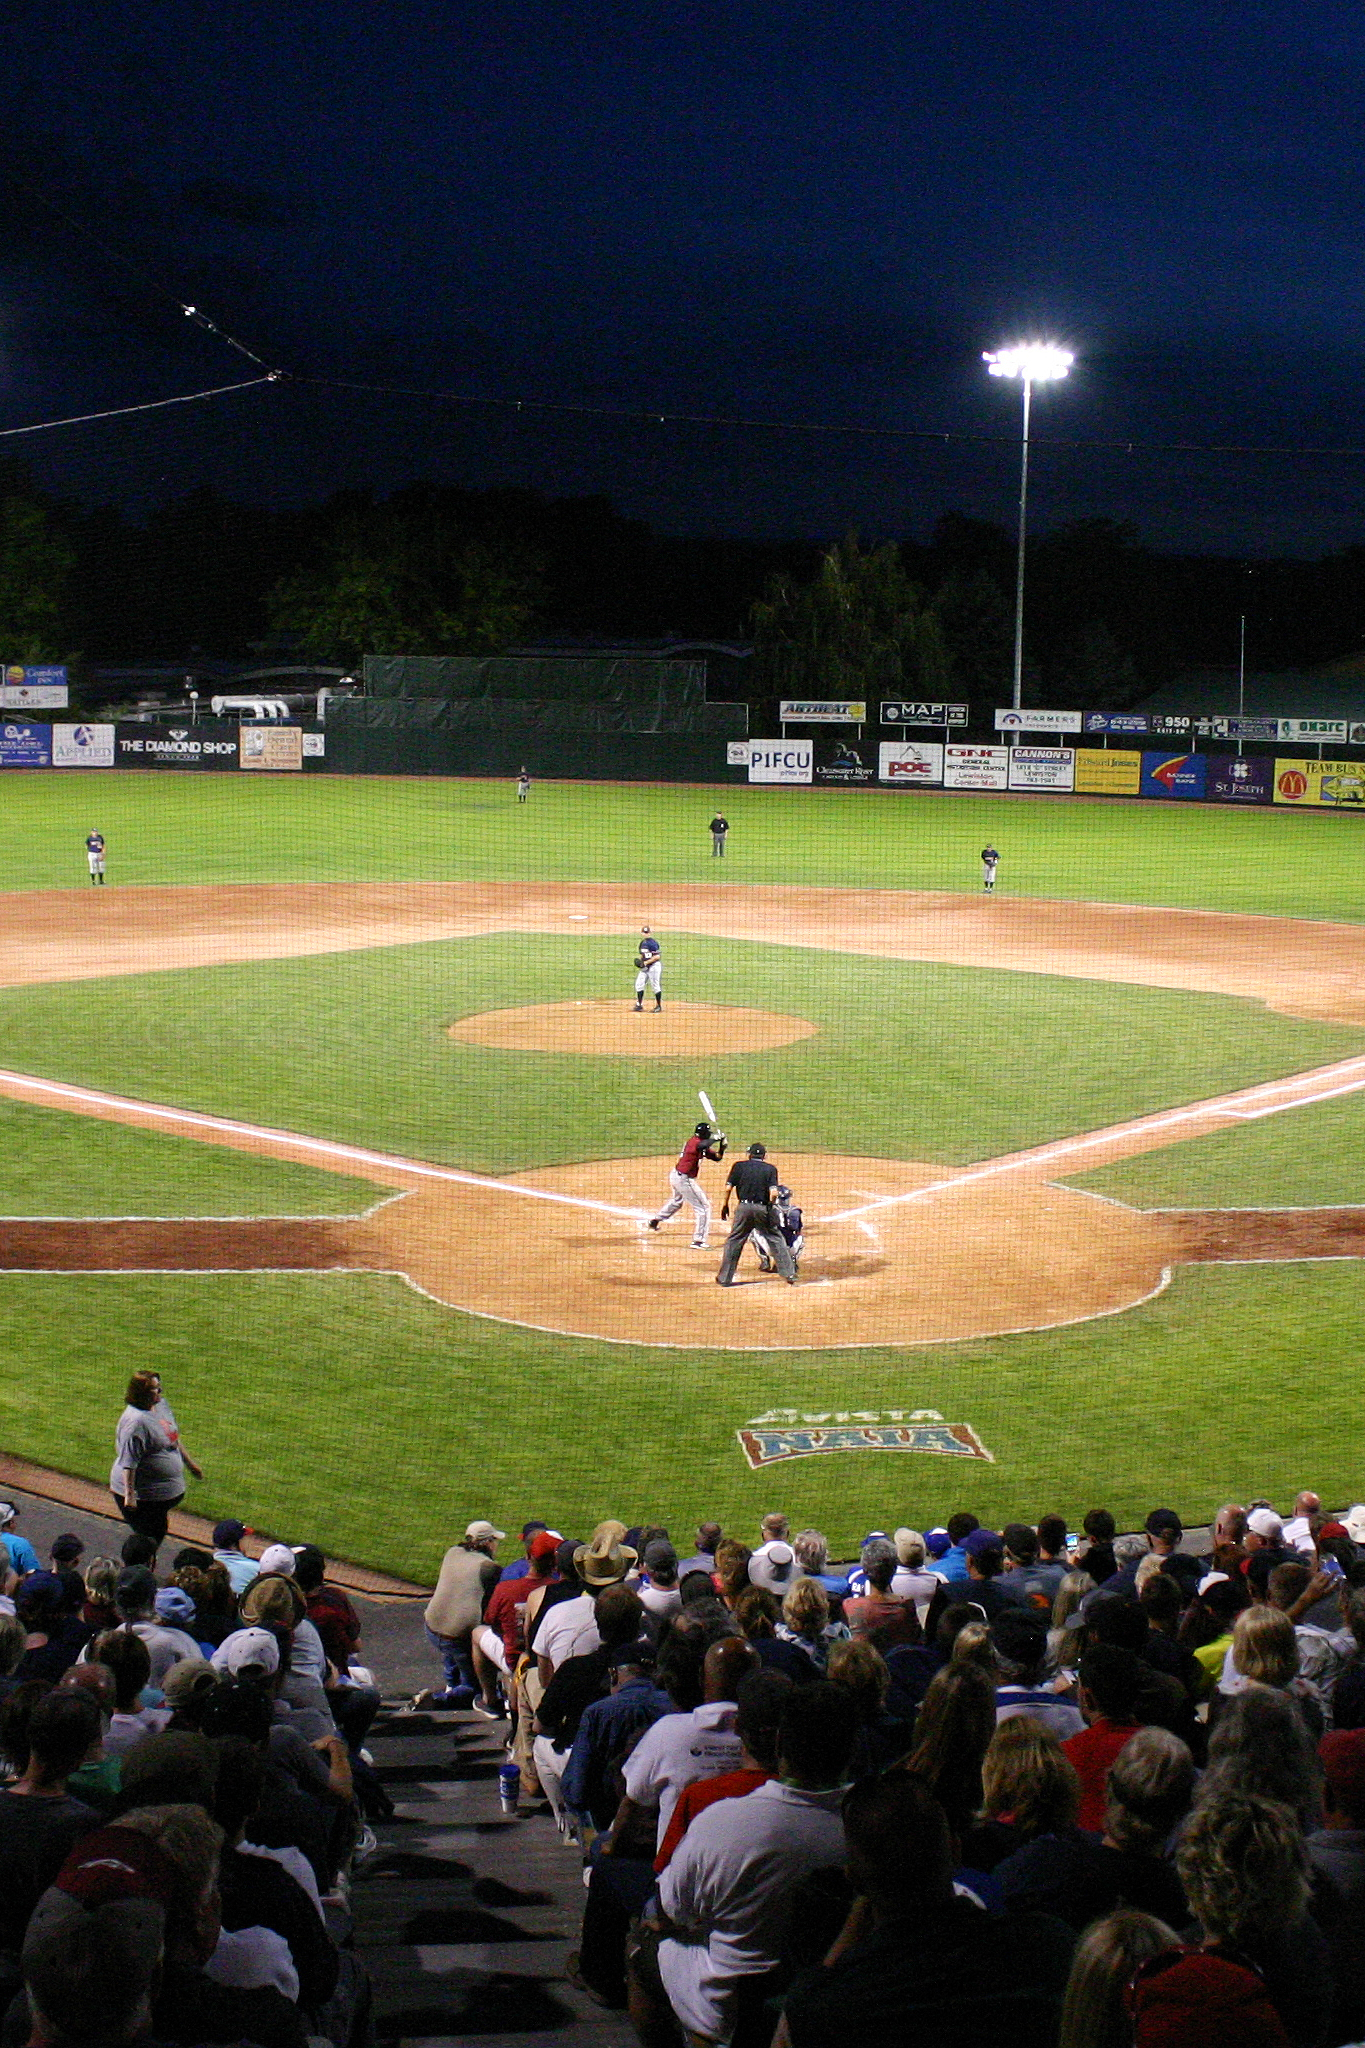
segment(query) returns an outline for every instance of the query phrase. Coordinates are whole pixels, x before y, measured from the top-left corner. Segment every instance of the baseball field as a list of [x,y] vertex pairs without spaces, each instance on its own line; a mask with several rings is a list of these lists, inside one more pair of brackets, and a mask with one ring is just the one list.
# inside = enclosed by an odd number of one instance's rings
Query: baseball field
[[[158,1368],[205,1479],[186,1504],[419,1578],[475,1514],[510,1527],[537,1513],[567,1532],[660,1511],[682,1539],[702,1514],[747,1531],[775,1504],[846,1551],[871,1526],[1111,1507],[1122,1519],[1161,1500],[1200,1521],[1224,1498],[1365,1495],[1349,1393],[1365,1306],[1365,947],[1358,820],[1332,814],[1091,800],[727,788],[728,858],[711,858],[712,789],[540,783],[521,807],[510,784],[473,781],[8,773],[0,808],[0,1310],[4,1447],[43,1465],[102,1480],[129,1368]],[[799,1287],[763,1277],[747,1251],[735,1290],[714,1287],[721,1228],[699,1254],[685,1218],[647,1233],[703,1087],[737,1150],[762,1140],[808,1219]],[[664,1012],[634,1014],[632,955],[646,922],[663,943]],[[107,838],[109,885],[88,886],[82,844],[92,826]],[[982,896],[977,851],[990,839],[1002,853],[995,896]],[[718,1211],[724,1170],[704,1169]]]

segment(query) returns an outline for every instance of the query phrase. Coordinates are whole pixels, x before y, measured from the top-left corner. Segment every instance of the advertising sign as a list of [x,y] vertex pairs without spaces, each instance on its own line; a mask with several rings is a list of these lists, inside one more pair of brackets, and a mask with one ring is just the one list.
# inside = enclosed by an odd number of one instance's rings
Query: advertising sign
[[1147,714],[1131,713],[1087,712],[1084,716],[1083,730],[1087,732],[1145,734],[1149,731],[1149,720]]
[[934,726],[962,727],[968,723],[969,707],[965,704],[956,704],[896,700],[882,702],[880,709],[881,724],[907,726],[929,725]]
[[53,724],[52,729],[52,766],[57,767],[94,768],[112,768],[115,764],[115,743],[116,729],[113,724]]
[[[1207,722],[1207,730],[1215,737],[1224,737],[1246,741],[1276,741],[1280,736],[1280,720],[1276,717],[1212,717]],[[1200,730],[1204,731],[1204,722],[1200,721]]]
[[995,727],[998,732],[1040,731],[1045,732],[1080,732],[1082,728],[1082,712],[1042,709],[997,709],[995,713]]
[[10,664],[5,666],[0,685],[0,709],[44,709],[65,708],[69,702],[67,667],[60,665],[27,666],[20,664]]
[[1003,790],[1008,787],[1009,748],[1002,746],[976,746],[949,744],[944,748],[944,785],[949,788]]
[[1202,799],[1206,789],[1206,757],[1198,754],[1171,754],[1148,752],[1143,754],[1140,793],[1144,797]]
[[1274,763],[1273,799],[1275,803],[1306,806],[1365,808],[1365,762],[1354,762],[1308,759],[1277,759]]
[[320,732],[314,733],[305,732],[303,736],[303,745],[302,749],[304,757],[325,758],[325,734]]
[[884,742],[879,745],[879,780],[900,787],[942,785],[944,773],[943,756],[945,747],[940,743],[917,743],[903,740],[889,743]]
[[739,766],[747,767],[750,759],[750,742],[746,740],[729,740],[726,749],[726,765],[733,767]]
[[244,770],[301,772],[303,763],[302,731],[297,725],[243,725],[240,729],[239,767]]
[[1348,743],[1354,745],[1365,745],[1365,723],[1357,722],[1352,722],[1349,730]]
[[753,740],[748,743],[749,754],[748,765],[749,782],[754,783],[810,784],[813,779],[813,742],[808,740]]
[[47,767],[51,765],[51,750],[50,729],[46,724],[36,724],[20,719],[6,718],[0,721],[0,768],[26,768]]
[[1070,748],[1047,748],[1017,745],[1009,750],[1008,786],[1013,789],[1058,790],[1071,791],[1074,787],[1075,750]]
[[782,722],[807,722],[863,724],[866,720],[866,702],[862,700],[782,700],[780,706],[780,718]]
[[1118,749],[1104,750],[1091,748],[1076,750],[1074,790],[1078,793],[1136,797],[1140,791],[1142,756],[1139,752]]
[[1329,742],[1346,743],[1348,736],[1348,722],[1344,719],[1281,718],[1278,722],[1278,738],[1283,741],[1303,743],[1308,742]]
[[205,770],[236,770],[238,763],[238,727],[228,722],[200,721],[196,726],[156,727],[139,723],[119,724],[116,728],[117,765],[121,767]]
[[868,786],[877,778],[870,749],[860,749],[847,742],[838,742],[825,737],[816,743],[814,778],[817,783],[851,786]]
[[1206,780],[1206,795],[1214,800],[1241,803],[1270,803],[1273,795],[1274,764],[1266,758],[1248,758],[1210,755],[1207,759]]

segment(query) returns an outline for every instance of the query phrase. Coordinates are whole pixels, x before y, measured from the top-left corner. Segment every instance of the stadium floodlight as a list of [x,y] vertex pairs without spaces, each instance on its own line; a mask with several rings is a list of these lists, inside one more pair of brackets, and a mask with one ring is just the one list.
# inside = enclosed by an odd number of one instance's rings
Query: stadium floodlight
[[1031,402],[1033,385],[1065,378],[1075,358],[1070,351],[1049,343],[1031,342],[982,353],[991,376],[1022,380],[1022,442],[1016,585],[1016,607],[1013,670],[1013,707],[1019,710],[1022,700],[1022,661],[1026,523]]

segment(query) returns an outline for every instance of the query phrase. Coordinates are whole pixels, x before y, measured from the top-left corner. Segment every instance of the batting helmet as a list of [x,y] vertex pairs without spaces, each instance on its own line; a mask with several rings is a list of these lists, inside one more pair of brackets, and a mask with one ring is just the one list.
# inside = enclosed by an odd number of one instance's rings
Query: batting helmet
[[748,1157],[755,1159],[766,1159],[766,1147],[760,1143],[755,1143],[748,1146]]
[[695,1127],[695,1134],[698,1138],[705,1139],[711,1137],[711,1128],[709,1124],[703,1121],[698,1123]]

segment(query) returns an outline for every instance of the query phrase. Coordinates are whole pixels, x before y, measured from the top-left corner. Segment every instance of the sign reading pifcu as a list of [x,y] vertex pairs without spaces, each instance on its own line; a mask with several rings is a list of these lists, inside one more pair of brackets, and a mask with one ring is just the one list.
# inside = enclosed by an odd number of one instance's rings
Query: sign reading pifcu
[[748,778],[751,783],[811,784],[813,778],[814,744],[808,740],[751,740],[749,744]]

